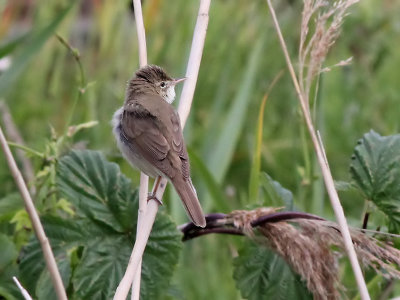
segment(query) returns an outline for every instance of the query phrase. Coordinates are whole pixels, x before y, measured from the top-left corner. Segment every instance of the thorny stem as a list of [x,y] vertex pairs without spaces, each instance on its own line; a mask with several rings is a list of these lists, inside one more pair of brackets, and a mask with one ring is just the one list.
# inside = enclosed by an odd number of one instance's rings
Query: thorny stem
[[329,169],[329,166],[325,157],[323,149],[318,140],[311,118],[307,100],[301,91],[295,71],[288,52],[286,44],[282,35],[278,21],[273,7],[270,0],[266,0],[269,8],[276,31],[278,35],[282,50],[286,60],[289,71],[291,75],[300,104],[306,123],[308,130],[310,134],[322,173],[327,191],[333,208],[340,227],[342,236],[344,241],[345,248],[349,257],[355,276],[362,300],[366,300],[370,299],[367,287],[356,254],[342,206],[341,205],[336,189],[335,189],[332,175]]

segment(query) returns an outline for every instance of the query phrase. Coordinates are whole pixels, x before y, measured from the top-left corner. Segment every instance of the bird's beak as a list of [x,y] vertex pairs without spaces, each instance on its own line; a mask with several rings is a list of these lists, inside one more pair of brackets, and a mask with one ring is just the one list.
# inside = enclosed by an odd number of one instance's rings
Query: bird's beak
[[182,77],[184,78],[174,79],[173,84],[175,85],[187,79],[186,77]]

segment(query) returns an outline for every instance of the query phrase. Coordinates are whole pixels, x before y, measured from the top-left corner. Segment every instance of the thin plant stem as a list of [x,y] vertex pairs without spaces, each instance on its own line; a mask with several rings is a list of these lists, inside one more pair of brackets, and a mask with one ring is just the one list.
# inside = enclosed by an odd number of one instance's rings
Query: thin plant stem
[[37,156],[41,158],[44,158],[44,155],[41,153],[33,149],[23,145],[8,141],[7,140],[7,144],[12,147],[14,147],[18,149],[20,149],[27,153],[31,155]]
[[[139,61],[140,67],[144,67],[147,63],[147,51],[145,29],[143,19],[142,8],[140,0],[133,0],[132,3],[133,3],[136,23],[136,28],[138,41],[139,55]],[[139,200],[139,205],[137,225],[137,237],[143,233],[140,230],[143,221],[143,217],[145,213],[147,205],[147,197],[149,182],[149,177],[145,173],[141,172],[140,177]],[[140,296],[141,273],[142,265],[142,260],[140,258],[132,286],[131,300],[139,300]]]
[[370,299],[367,287],[357,257],[343,210],[336,190],[334,184],[333,178],[321,144],[319,142],[312,122],[308,105],[308,102],[301,91],[287,48],[286,44],[282,35],[278,21],[273,7],[270,0],[266,0],[269,8],[276,31],[278,35],[282,50],[284,54],[289,71],[291,75],[300,104],[312,141],[322,173],[327,191],[337,220],[340,227],[345,246],[357,283],[361,298],[364,300]]
[[59,300],[67,300],[66,294],[60,274],[58,270],[55,258],[52,251],[51,247],[40,220],[38,213],[37,213],[31,197],[20,171],[18,168],[13,156],[7,143],[1,127],[0,128],[0,141],[3,151],[13,177],[24,201],[25,207],[32,223],[33,228],[41,246],[47,267],[48,268],[53,285]]
[[[201,0],[196,24],[193,37],[186,74],[187,79],[184,84],[178,109],[180,116],[182,127],[184,127],[189,114],[196,84],[207,30],[209,16],[208,14],[211,0]],[[118,287],[114,296],[114,300],[121,300],[126,299],[130,287],[138,268],[156,216],[159,205],[157,201],[150,199],[147,204],[145,213],[141,221],[133,250],[125,273]],[[157,178],[152,193],[155,198],[161,200],[167,184],[167,178]]]
[[367,229],[368,222],[369,218],[369,213],[367,210],[364,215],[362,227],[362,229]]
[[17,277],[14,276],[12,277],[14,282],[17,286],[23,296],[25,300],[33,300],[32,298],[27,291],[21,284],[17,278]]
[[[0,113],[2,118],[4,129],[8,137],[12,140],[17,144],[24,146],[25,143],[15,123],[11,114],[8,106],[4,100],[0,100]],[[34,196],[36,193],[36,187],[32,184],[35,178],[35,174],[33,166],[31,160],[25,154],[22,150],[16,151],[17,158],[21,161],[23,174],[27,183],[30,184],[30,193]]]
[[80,54],[78,50],[70,45],[68,41],[64,39],[61,35],[57,34],[56,35],[57,39],[68,49],[73,56],[78,65],[80,73],[80,88],[83,89],[85,88],[86,82],[85,75],[82,63],[80,58]]
[[206,32],[208,25],[209,16],[208,13],[210,5],[211,0],[201,0],[200,3],[199,12],[196,23],[187,68],[185,77],[187,78],[183,87],[180,99],[178,110],[182,127],[183,128],[188,118],[194,94],[198,76],[202,55],[206,36]]
[[74,48],[70,43],[61,36],[58,34],[56,34],[57,39],[61,42],[60,43],[66,47],[72,55],[78,65],[80,74],[80,81],[78,91],[78,93],[72,105],[71,111],[69,113],[66,124],[65,129],[66,133],[68,130],[68,128],[71,124],[77,104],[80,100],[86,89],[86,80],[84,71],[80,56],[78,49]]
[[273,88],[282,76],[284,72],[282,69],[274,78],[269,87],[262,100],[260,105],[257,124],[256,131],[255,148],[250,175],[249,190],[249,197],[250,201],[258,201],[259,191],[259,182],[261,163],[261,152],[263,132],[263,122],[266,103]]

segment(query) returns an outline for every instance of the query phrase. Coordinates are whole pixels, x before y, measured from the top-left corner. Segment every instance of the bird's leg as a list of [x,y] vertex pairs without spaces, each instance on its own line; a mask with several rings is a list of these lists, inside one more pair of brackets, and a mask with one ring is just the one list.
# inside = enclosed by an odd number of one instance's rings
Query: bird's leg
[[149,201],[153,199],[159,203],[159,205],[163,205],[163,202],[159,199],[156,197],[156,193],[159,187],[162,177],[160,176],[158,176],[155,180],[154,186],[152,192],[150,193],[148,193],[147,201]]

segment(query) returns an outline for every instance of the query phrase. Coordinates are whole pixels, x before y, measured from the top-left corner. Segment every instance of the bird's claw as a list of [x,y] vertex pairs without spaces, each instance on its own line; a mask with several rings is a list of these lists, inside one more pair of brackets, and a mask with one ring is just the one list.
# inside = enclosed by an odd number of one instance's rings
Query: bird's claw
[[154,200],[158,202],[160,206],[161,205],[162,207],[163,203],[163,202],[155,196],[156,195],[152,193],[148,193],[147,201]]

